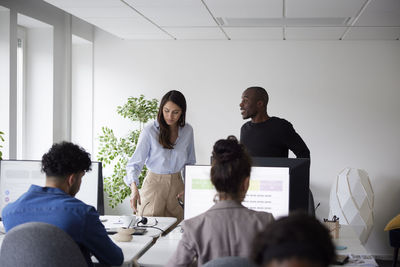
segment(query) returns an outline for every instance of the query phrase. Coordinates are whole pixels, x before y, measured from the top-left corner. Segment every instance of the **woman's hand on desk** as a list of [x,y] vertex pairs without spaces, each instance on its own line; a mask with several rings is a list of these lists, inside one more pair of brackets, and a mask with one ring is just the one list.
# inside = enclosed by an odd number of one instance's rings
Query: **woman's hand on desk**
[[137,187],[135,183],[136,182],[133,182],[130,187],[131,188],[130,203],[132,209],[136,214],[137,212],[137,205],[139,202],[139,206],[141,204],[140,195]]

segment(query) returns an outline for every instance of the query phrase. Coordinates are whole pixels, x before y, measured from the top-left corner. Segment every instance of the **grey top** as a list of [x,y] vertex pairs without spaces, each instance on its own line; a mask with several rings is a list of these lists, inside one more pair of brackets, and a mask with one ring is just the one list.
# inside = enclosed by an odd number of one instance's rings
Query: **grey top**
[[182,238],[177,249],[166,266],[189,266],[196,258],[200,266],[209,261],[216,258],[230,256],[234,256],[249,257],[251,250],[251,245],[256,234],[267,227],[274,219],[272,214],[265,212],[259,212],[248,209],[236,201],[230,200],[226,200],[218,202],[206,212],[200,215],[183,222],[182,227],[184,231]]

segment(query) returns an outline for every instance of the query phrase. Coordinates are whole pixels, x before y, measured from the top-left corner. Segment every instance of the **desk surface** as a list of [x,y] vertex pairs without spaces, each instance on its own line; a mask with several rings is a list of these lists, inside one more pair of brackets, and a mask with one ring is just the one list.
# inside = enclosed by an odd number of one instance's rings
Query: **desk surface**
[[177,227],[165,236],[160,237],[153,246],[148,249],[145,254],[144,254],[137,260],[138,264],[142,267],[151,267],[164,266],[175,251],[182,236],[181,228],[179,224]]
[[[153,241],[153,237],[147,236],[133,236],[133,239],[129,242],[114,242],[122,249],[124,257],[124,262],[122,266],[127,267],[132,265],[136,257],[142,253],[144,251],[151,245]],[[98,260],[93,256],[92,255],[92,261],[98,264]]]
[[[177,247],[182,235],[180,225],[172,231],[167,235],[158,239],[155,244],[148,249],[137,261],[140,266],[146,267],[150,267],[164,266],[175,251]],[[351,254],[364,255],[370,255],[360,242],[357,236],[353,230],[350,226],[344,225],[341,229],[339,239],[335,239],[334,242],[337,245],[344,246],[347,248],[343,250],[336,250],[337,254],[347,255]]]
[[[156,237],[160,236],[160,230],[149,228],[147,233],[142,236],[134,236],[131,242],[114,242],[122,249],[124,256],[124,262],[123,266],[132,266],[133,262],[139,257],[137,261],[142,267],[150,266],[154,267],[159,266],[164,266],[175,251],[182,236],[181,227],[178,226],[165,236],[158,238],[155,244],[152,247],[151,245]],[[351,254],[364,255],[370,255],[360,242],[355,233],[350,226],[343,225],[340,230],[339,239],[334,240],[335,244],[347,247],[343,250],[337,250],[337,254],[347,255]],[[165,231],[176,222],[176,218],[149,217],[148,225],[153,225],[156,219],[158,227]],[[117,221],[119,216],[106,216],[111,223],[115,218]],[[4,234],[0,234],[0,246],[4,237]],[[0,222],[0,229],[2,229],[2,222]],[[142,255],[145,250],[146,252]]]
[[[158,237],[162,234],[162,231],[165,231],[169,229],[177,220],[176,218],[170,217],[147,217],[148,221],[146,225],[143,226],[146,227],[147,231],[143,236]],[[100,216],[100,217],[103,222],[102,222],[106,229],[109,228],[113,228],[122,227],[121,222],[121,218],[125,216],[111,215],[106,215],[104,216]],[[142,225],[139,226],[142,227]],[[155,227],[157,228],[152,228]]]
[[[351,226],[347,225],[341,225],[339,232],[339,238],[334,240],[335,246],[341,246],[346,247],[346,249],[340,250],[336,250],[336,253],[340,255],[353,255],[355,258],[359,256],[364,256],[367,258],[371,256],[370,254],[361,243],[357,235],[354,231]],[[368,260],[362,260],[358,261],[354,259],[344,266],[378,266],[372,257]],[[341,266],[339,265],[333,265],[336,266]]]
[[[134,235],[132,240],[129,242],[114,242],[122,249],[124,256],[124,262],[122,266],[126,267],[132,265],[135,259],[150,247],[153,242],[155,238],[161,235],[161,231],[159,229],[151,228],[147,228],[148,231],[142,236]],[[176,218],[166,217],[148,217],[148,226],[154,226],[164,231],[168,229],[176,222]],[[107,219],[107,221],[102,223],[107,227],[110,226],[115,228],[114,222],[118,222],[121,216],[115,216],[107,215],[105,216],[101,216],[102,219]],[[0,220],[0,248],[5,234],[1,234],[4,230],[2,222]],[[98,262],[96,258],[92,257],[93,262]]]
[[357,235],[351,227],[352,226],[346,225],[341,225],[341,227],[339,233],[339,238],[333,240],[336,246],[343,246],[347,247],[346,249],[342,250],[336,250],[337,254],[344,255],[351,254],[368,255],[369,253],[361,243]]
[[[128,242],[114,242],[122,249],[124,256],[124,262],[123,266],[132,266],[133,262],[145,251],[150,247],[153,242],[155,238],[159,237],[162,233],[162,231],[168,230],[178,219],[171,217],[147,217],[148,221],[146,225],[147,231],[144,235],[134,235],[132,241]],[[102,220],[106,220],[103,223],[106,228],[111,228],[120,227],[121,216],[106,215],[101,217]],[[151,227],[156,227],[160,229],[158,229]]]
[[[133,239],[129,242],[117,242],[113,241],[122,249],[124,256],[124,262],[122,266],[124,267],[128,267],[132,266],[133,263],[136,257],[137,257],[151,245],[154,239],[153,237],[149,236],[133,236]],[[0,238],[0,248],[3,241],[5,235],[2,231],[4,230],[2,222],[0,222],[0,231],[1,229]],[[93,262],[98,263],[98,261],[93,255],[92,260]]]

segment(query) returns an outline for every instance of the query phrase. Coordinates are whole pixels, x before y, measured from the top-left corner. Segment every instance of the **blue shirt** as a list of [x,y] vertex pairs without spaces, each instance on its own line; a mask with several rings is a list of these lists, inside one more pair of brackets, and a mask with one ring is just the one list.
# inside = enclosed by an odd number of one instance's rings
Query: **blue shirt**
[[132,157],[128,162],[126,169],[128,175],[123,179],[128,186],[134,182],[139,185],[138,177],[139,177],[144,164],[151,172],[159,174],[170,174],[179,172],[183,169],[185,165],[191,164],[195,164],[196,160],[195,157],[193,129],[187,122],[184,127],[179,127],[178,136],[173,149],[165,149],[159,142],[159,125],[157,121],[155,121],[145,126],[140,135],[136,149]]
[[29,222],[42,222],[54,225],[62,229],[70,235],[79,246],[89,266],[93,265],[90,258],[90,253],[96,256],[100,263],[110,265],[121,265],[124,259],[122,251],[108,236],[103,224],[100,222],[99,215],[95,208],[67,194],[60,189],[56,188],[31,185],[28,191],[22,195],[19,199],[14,202],[7,205],[2,212],[2,218],[6,232],[18,225]]

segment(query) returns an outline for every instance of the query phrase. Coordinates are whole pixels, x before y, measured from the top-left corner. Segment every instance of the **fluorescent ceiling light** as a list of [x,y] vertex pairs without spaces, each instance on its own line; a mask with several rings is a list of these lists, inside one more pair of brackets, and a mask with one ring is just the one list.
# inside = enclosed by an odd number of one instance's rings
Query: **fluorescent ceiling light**
[[220,26],[229,27],[251,27],[280,26],[284,25],[291,26],[346,26],[350,20],[350,17],[340,18],[336,18],[334,17],[330,18],[326,17],[322,18],[226,18],[218,17],[217,20]]

